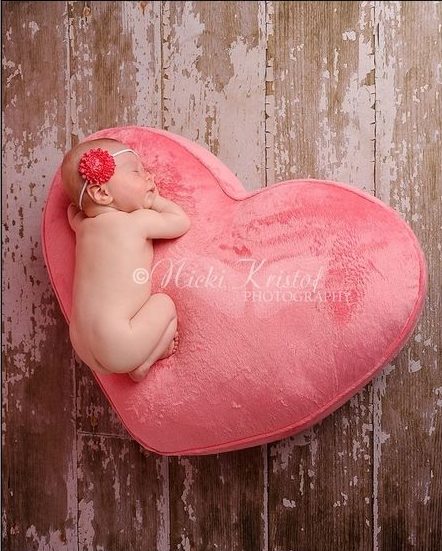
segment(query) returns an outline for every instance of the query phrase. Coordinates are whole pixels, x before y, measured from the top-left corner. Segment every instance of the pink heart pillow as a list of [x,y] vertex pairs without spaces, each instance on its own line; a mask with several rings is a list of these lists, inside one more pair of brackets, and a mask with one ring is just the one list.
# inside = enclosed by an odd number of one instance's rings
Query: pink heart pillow
[[[126,375],[94,375],[130,434],[148,450],[165,455],[194,455],[216,453],[254,446],[280,439],[309,428],[342,405],[363,387],[401,350],[417,323],[426,293],[427,277],[425,259],[414,233],[395,211],[377,199],[350,186],[319,180],[295,180],[247,193],[234,175],[212,154],[200,146],[169,132],[148,128],[130,127],[103,130],[89,137],[114,137],[138,151],[155,174],[161,193],[181,205],[193,221],[190,231],[178,240],[156,241],[151,292],[167,292],[177,305],[181,346],[175,355],[154,364],[143,382],[136,384]],[[53,288],[67,322],[70,316],[75,255],[75,235],[67,224],[66,209],[69,202],[63,192],[59,170],[53,181],[43,215],[42,236],[45,260]]]

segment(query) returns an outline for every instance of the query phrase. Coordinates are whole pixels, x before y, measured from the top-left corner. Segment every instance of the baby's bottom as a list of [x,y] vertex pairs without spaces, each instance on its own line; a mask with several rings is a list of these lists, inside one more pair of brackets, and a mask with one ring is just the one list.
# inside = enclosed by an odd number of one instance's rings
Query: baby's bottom
[[113,373],[130,373],[131,378],[136,381],[142,380],[151,366],[166,353],[174,338],[177,328],[177,320],[175,304],[168,295],[161,293],[155,293],[149,298],[135,316],[122,326],[118,325],[107,337],[103,343],[95,343],[99,346],[94,355],[96,360],[105,369]]

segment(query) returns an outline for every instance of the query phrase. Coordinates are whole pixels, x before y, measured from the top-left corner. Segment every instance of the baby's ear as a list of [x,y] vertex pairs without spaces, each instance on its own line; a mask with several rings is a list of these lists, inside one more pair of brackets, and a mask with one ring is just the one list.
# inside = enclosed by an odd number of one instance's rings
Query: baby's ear
[[91,185],[93,186],[88,186],[87,191],[88,194],[95,203],[101,205],[108,205],[113,202],[113,198],[108,189],[106,185]]

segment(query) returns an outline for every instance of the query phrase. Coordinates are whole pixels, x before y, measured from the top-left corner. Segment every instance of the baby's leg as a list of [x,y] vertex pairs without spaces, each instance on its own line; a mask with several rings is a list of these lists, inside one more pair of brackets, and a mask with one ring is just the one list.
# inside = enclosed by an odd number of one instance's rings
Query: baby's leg
[[158,345],[152,352],[148,359],[139,367],[129,373],[130,378],[136,382],[142,381],[145,377],[151,366],[158,360],[171,355],[172,351],[172,344],[174,344],[177,333],[177,320],[175,319],[168,327],[164,333]]
[[[117,326],[115,330],[115,336],[106,338],[101,354],[96,354],[98,360],[105,368],[114,373],[128,373],[138,368],[151,358],[152,354],[163,341],[165,350],[170,343],[176,331],[176,311],[174,303],[168,295],[161,293],[156,293],[151,296],[131,319],[126,327]],[[159,357],[163,351],[158,354]]]

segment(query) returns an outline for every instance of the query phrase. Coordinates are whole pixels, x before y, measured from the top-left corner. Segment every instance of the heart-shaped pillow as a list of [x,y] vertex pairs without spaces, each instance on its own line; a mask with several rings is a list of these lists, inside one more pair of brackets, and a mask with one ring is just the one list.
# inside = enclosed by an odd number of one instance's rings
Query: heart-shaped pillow
[[[214,156],[199,145],[166,131],[139,127],[106,129],[87,138],[113,137],[137,150],[155,176],[161,194],[182,206],[193,221],[190,231],[179,239],[155,241],[151,292],[167,292],[176,303],[181,344],[174,355],[153,365],[142,383],[135,383],[126,375],[94,375],[130,434],[148,450],[167,455],[194,455],[216,453],[259,445],[303,431],[338,408],[362,388],[399,352],[414,328],[421,311],[427,287],[427,271],[424,257],[414,233],[393,209],[368,194],[339,183],[314,180],[295,180],[247,193],[234,175]],[[67,323],[70,317],[75,256],[75,237],[65,216],[68,203],[58,171],[54,178],[43,214],[42,236],[45,261],[53,287]]]

